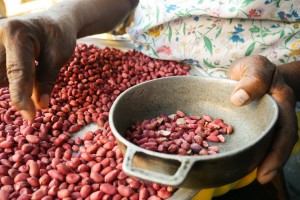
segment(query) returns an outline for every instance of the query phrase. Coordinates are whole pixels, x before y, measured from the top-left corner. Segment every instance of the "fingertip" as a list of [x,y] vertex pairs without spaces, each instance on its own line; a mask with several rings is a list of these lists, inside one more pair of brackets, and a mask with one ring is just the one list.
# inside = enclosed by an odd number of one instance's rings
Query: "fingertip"
[[261,184],[265,184],[269,182],[277,175],[278,171],[278,169],[281,169],[282,165],[282,161],[280,158],[284,157],[276,152],[278,151],[270,151],[268,155],[266,156],[264,160],[261,164],[258,169],[257,175],[257,179]]
[[249,101],[250,97],[248,93],[243,89],[240,89],[236,91],[231,95],[231,101],[233,105],[238,106],[242,106],[244,105]]
[[36,115],[36,112],[34,104],[30,96],[28,98],[27,95],[21,92],[21,90],[15,90],[12,88],[9,89],[13,92],[9,93],[11,94],[10,98],[11,97],[12,104],[17,108],[24,119],[29,120],[29,121],[34,119]]
[[48,107],[50,102],[50,96],[49,94],[45,94],[39,95],[39,94],[36,88],[34,88],[34,93],[33,91],[32,99],[34,103],[35,107],[39,108],[40,109],[44,109]]
[[36,114],[35,109],[33,110],[20,110],[20,113],[24,119],[30,121],[34,120]]
[[50,98],[49,94],[43,94],[42,96],[41,94],[38,104],[40,109],[44,109],[48,107],[50,102]]
[[278,171],[276,170],[270,170],[272,171],[263,172],[265,171],[260,172],[260,170],[257,175],[257,179],[260,184],[265,184],[269,182],[277,175]]

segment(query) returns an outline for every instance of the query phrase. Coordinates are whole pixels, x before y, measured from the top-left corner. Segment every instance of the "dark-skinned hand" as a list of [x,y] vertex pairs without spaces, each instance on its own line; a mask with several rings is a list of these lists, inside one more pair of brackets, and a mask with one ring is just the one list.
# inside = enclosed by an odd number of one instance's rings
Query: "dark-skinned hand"
[[24,118],[30,120],[34,119],[36,113],[34,108],[46,108],[49,104],[49,96],[53,88],[60,69],[72,54],[74,50],[76,42],[76,31],[74,30],[65,23],[56,24],[52,17],[47,17],[46,15],[40,16],[32,14],[23,17],[13,18],[9,18],[0,20],[0,87],[8,86],[10,91],[11,100],[14,106],[16,106]]
[[237,106],[242,106],[247,104],[262,97],[264,94],[269,93],[274,99],[276,101],[279,108],[279,117],[275,128],[275,132],[270,149],[267,155],[259,166],[257,174],[257,179],[260,183],[264,184],[270,181],[275,177],[277,173],[284,165],[288,159],[295,144],[298,138],[297,129],[297,119],[295,111],[295,96],[292,90],[285,82],[283,77],[277,67],[266,58],[262,56],[251,56],[242,58],[236,60],[231,67],[228,74],[229,78],[239,81],[231,96],[231,102]]

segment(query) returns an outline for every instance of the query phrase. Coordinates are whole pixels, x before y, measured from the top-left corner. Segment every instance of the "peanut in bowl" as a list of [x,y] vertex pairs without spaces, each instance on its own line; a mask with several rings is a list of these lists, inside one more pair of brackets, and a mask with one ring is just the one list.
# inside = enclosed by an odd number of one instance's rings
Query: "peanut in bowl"
[[[230,99],[230,95],[237,82],[226,79],[190,76],[163,78],[142,83],[127,90],[118,97],[111,108],[109,120],[112,131],[116,138],[119,146],[124,155],[123,169],[127,174],[144,180],[177,187],[200,189],[205,188],[216,187],[236,181],[249,173],[256,168],[268,152],[275,123],[278,117],[278,108],[276,103],[268,94],[257,101],[242,107],[236,107],[231,104]],[[158,152],[143,148],[133,143],[126,139],[126,135],[128,130],[131,125],[139,121],[156,117],[163,113],[167,115],[172,114],[178,110],[182,110],[187,116],[192,116],[205,114],[214,118],[220,118],[234,127],[234,133],[227,138],[226,142],[213,144],[218,147],[218,153],[209,155],[177,155]]]

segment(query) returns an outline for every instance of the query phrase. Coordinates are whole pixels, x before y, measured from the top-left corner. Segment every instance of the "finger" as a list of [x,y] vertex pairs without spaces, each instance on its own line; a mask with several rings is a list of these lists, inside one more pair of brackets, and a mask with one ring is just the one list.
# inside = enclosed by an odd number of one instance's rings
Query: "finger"
[[56,68],[50,67],[54,65],[51,63],[47,63],[47,61],[41,63],[37,66],[36,77],[33,94],[32,98],[36,107],[42,109],[46,108],[49,106],[50,98],[50,94],[54,86],[55,81],[58,74],[58,71],[54,69]]
[[271,95],[276,101],[278,105],[279,109],[279,116],[275,132],[272,145],[270,150],[268,154],[264,160],[259,167],[257,177],[258,181],[262,184],[264,184],[270,181],[275,177],[277,173],[284,165],[288,159],[296,142],[298,138],[297,129],[297,119],[296,114],[294,108],[293,92],[289,87],[285,86],[286,87],[276,88],[271,90]]
[[[33,78],[35,62],[34,61],[34,47],[32,43],[30,43],[31,39],[21,35],[23,33],[11,33],[9,31],[7,37],[5,38],[6,58],[6,66],[7,74],[9,85],[11,101],[17,108],[25,119],[30,120],[34,119],[35,115],[35,108],[33,102],[31,98],[33,86]],[[10,37],[14,35],[14,38]]]
[[234,105],[238,106],[242,106],[247,104],[263,96],[270,88],[270,87],[275,69],[275,65],[274,65],[264,57],[260,56],[252,56],[236,60],[233,64],[228,73],[229,78],[239,81],[237,85],[233,91],[231,97],[231,101]]
[[56,79],[58,76],[62,63],[59,62],[58,57],[55,52],[60,52],[53,49],[50,50],[46,52],[45,52],[37,66],[36,71],[36,76],[34,85],[34,89],[32,98],[36,107],[42,109],[47,108],[49,105],[50,98],[50,94],[55,84]]
[[46,108],[49,106],[50,96],[61,68],[67,61],[70,58],[74,51],[76,43],[76,36],[68,35],[68,39],[61,37],[54,37],[51,42],[51,46],[46,44],[42,56],[40,57],[36,72],[36,76],[33,95],[33,99],[35,104],[38,108]]

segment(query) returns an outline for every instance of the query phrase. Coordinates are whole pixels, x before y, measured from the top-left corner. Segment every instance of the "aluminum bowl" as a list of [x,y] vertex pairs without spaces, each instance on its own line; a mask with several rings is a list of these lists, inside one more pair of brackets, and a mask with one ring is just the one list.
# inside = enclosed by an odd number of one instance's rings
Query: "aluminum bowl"
[[[270,144],[274,125],[278,117],[278,108],[276,103],[269,95],[265,95],[259,100],[243,107],[236,107],[231,104],[230,100],[230,96],[237,82],[232,80],[193,76],[179,76],[175,77],[170,77],[153,80],[139,84],[127,90],[116,99],[110,111],[109,121],[111,129],[117,140],[119,146],[124,156],[123,169],[127,174],[144,180],[177,187],[197,189],[215,187],[227,184],[235,181],[245,176],[257,167],[265,156],[268,151]],[[225,122],[233,125],[234,129],[234,133],[226,138],[226,143],[216,143],[219,147],[219,153],[215,155],[201,156],[191,156],[173,155],[146,150],[126,140],[124,136],[130,125],[138,121],[151,118],[156,117],[163,113],[168,115],[176,112],[176,110],[181,110],[188,115],[200,115],[205,114],[215,118],[222,118]]]

